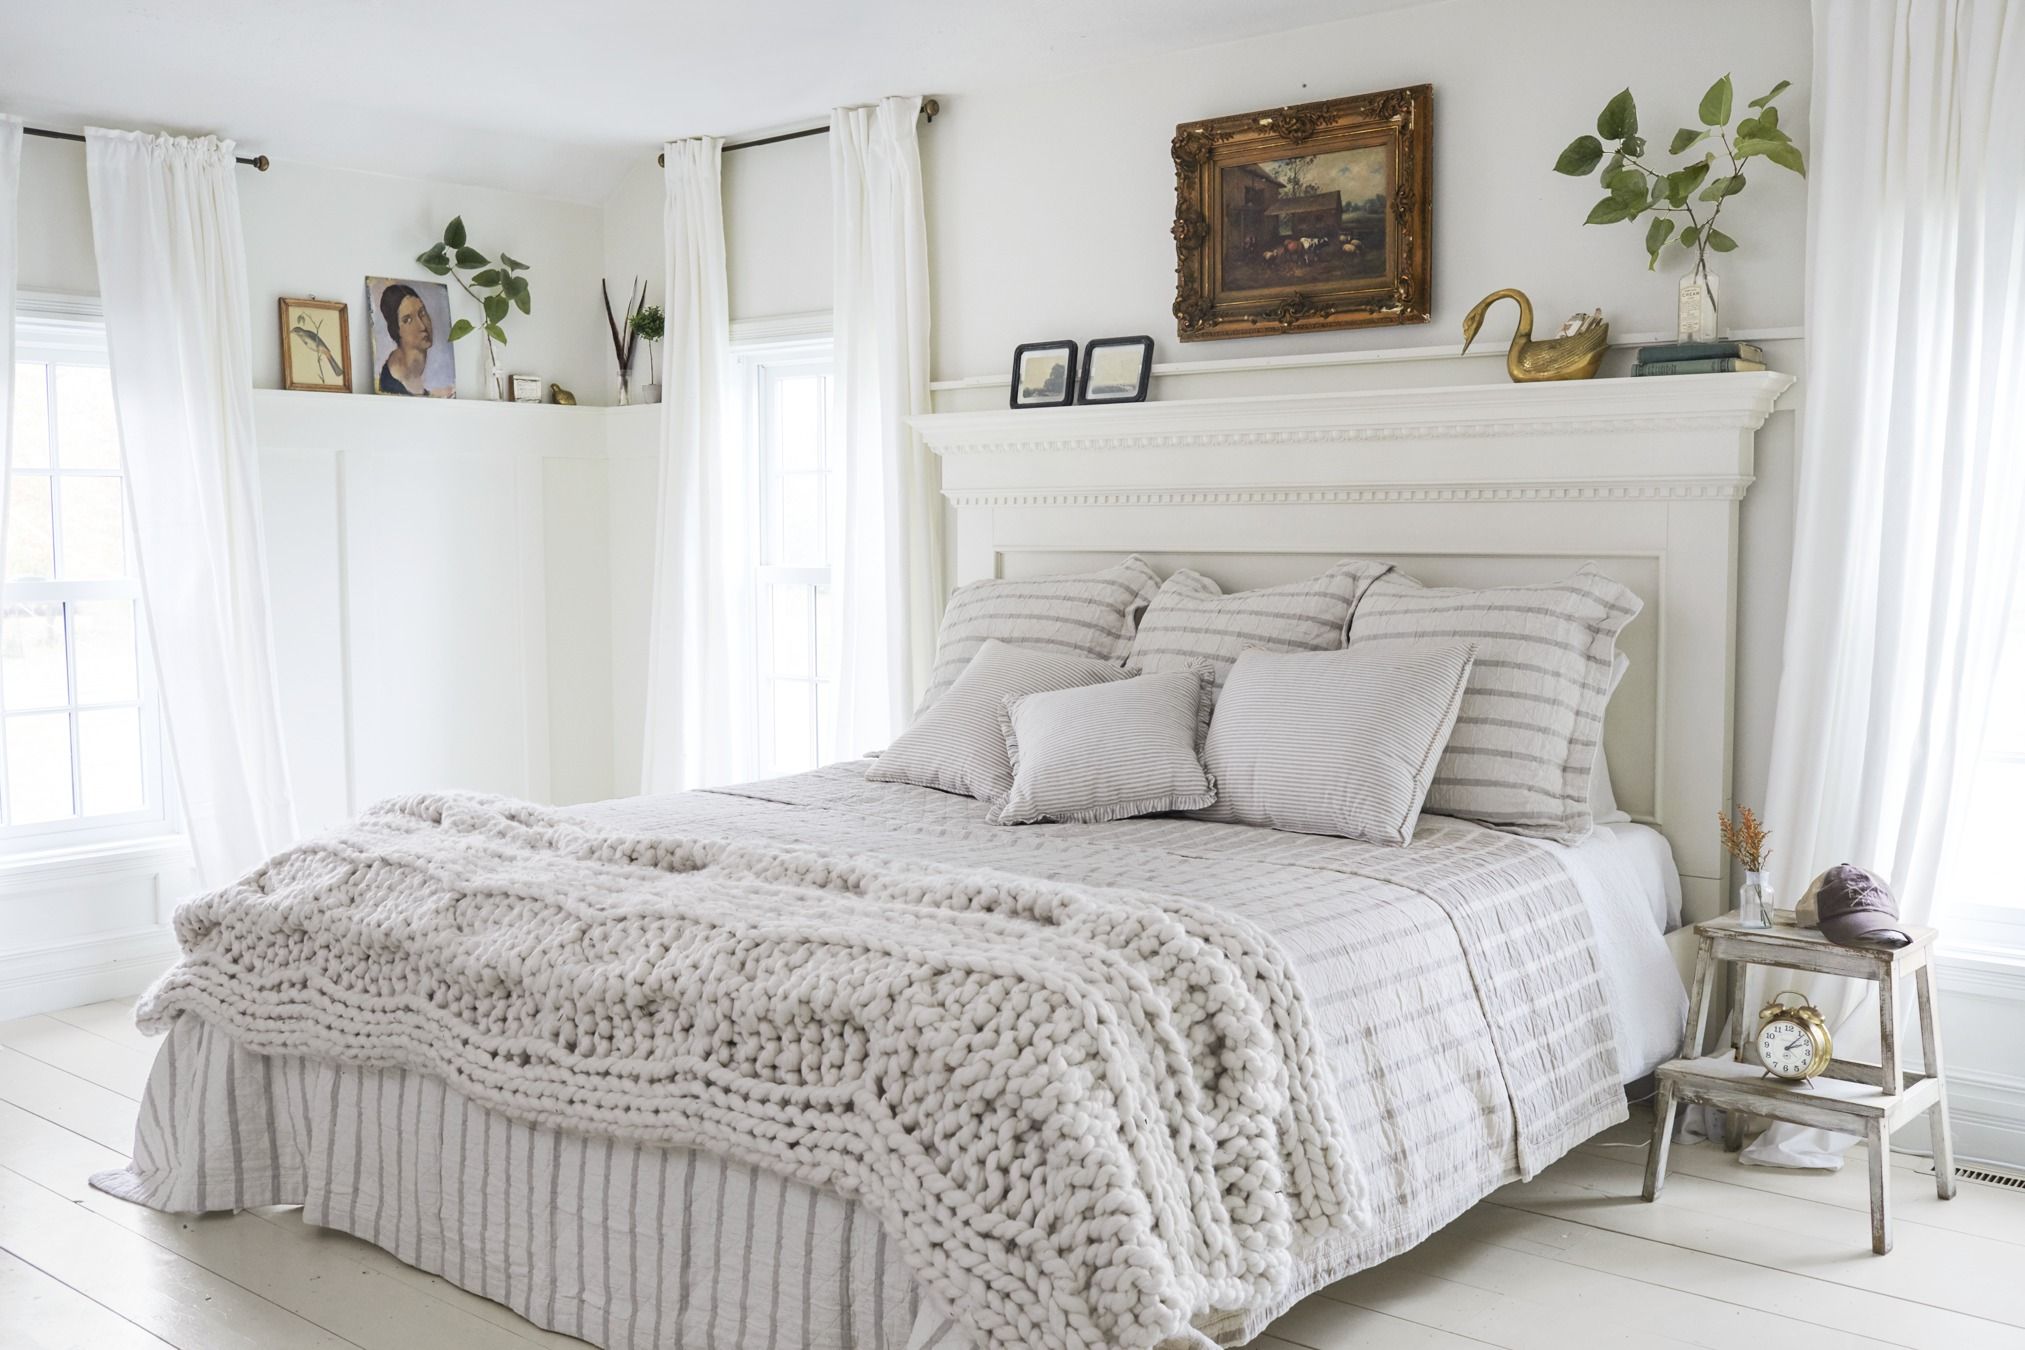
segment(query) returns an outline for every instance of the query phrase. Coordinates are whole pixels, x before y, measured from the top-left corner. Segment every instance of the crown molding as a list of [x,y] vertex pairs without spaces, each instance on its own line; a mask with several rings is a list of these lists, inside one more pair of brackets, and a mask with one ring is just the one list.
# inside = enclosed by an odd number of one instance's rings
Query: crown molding
[[1587,436],[1665,432],[1756,431],[1794,379],[1772,371],[1690,377],[1597,380],[1526,384],[1490,384],[1172,401],[1121,405],[925,414],[908,419],[930,449],[941,456],[1069,451],[1081,453],[1155,448],[1309,446],[1375,441]]
[[1749,473],[1701,479],[1573,480],[1549,482],[1391,483],[1338,487],[1287,488],[1251,485],[1186,488],[1084,487],[1043,489],[1013,488],[946,489],[943,496],[954,506],[1124,506],[1410,504],[1710,500],[1741,500],[1754,479]]

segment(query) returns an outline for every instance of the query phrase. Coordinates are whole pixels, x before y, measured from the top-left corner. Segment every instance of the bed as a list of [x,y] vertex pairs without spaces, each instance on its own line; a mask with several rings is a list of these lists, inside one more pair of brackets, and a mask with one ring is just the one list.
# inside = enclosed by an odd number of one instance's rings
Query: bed
[[[549,902],[521,879],[561,858],[595,861],[568,921],[626,929],[618,900],[670,849],[741,857],[739,880],[774,917],[824,895],[765,892],[767,877],[829,878],[875,859],[881,887],[945,897],[917,920],[940,946],[928,982],[986,927],[1029,918],[976,898],[1019,894],[1062,913],[1095,904],[1133,929],[1169,918],[1235,936],[1246,958],[1205,984],[1255,981],[1284,1062],[1252,1082],[1298,1122],[1336,1120],[1332,1153],[1290,1127],[1228,1167],[1232,1116],[1203,1119],[1220,1246],[1165,1271],[1165,1314],[1100,1271],[1048,1267],[1061,1250],[1147,1252],[1087,1245],[1127,1220],[1053,1201],[1027,1211],[1060,1220],[1007,1235],[965,1195],[967,1224],[932,1229],[850,1155],[781,1152],[767,1118],[618,1101],[577,1117],[548,1112],[429,1041],[456,1020],[401,1011],[397,1046],[320,1040],[314,1021],[263,1004],[258,935],[247,929],[232,961],[182,986],[140,1118],[133,1164],[93,1183],[136,1202],[179,1213],[286,1203],[559,1331],[605,1346],[949,1347],[1140,1344],[1165,1315],[1172,1345],[1243,1344],[1305,1293],[1411,1246],[1503,1183],[1528,1176],[1625,1113],[1624,1089],[1672,1051],[1685,1001],[1663,934],[1713,905],[1722,878],[1695,826],[1727,800],[1736,502],[1749,478],[1749,436],[1782,385],[1724,377],[1731,408],[1672,427],[1662,414],[1597,400],[1535,413],[1602,469],[1570,487],[1568,460],[1509,446],[1493,483],[1454,487],[1481,469],[1480,439],[1532,426],[1505,401],[1467,415],[1477,394],[1459,396],[1412,448],[1419,476],[1453,480],[1440,491],[1399,497],[1395,462],[1318,461],[1318,443],[1411,439],[1355,400],[1275,401],[1284,454],[1253,451],[1247,470],[1280,486],[1120,488],[1134,473],[1213,482],[1229,432],[1193,440],[1162,418],[1140,442],[1116,432],[1112,409],[1068,412],[1039,447],[1025,423],[982,414],[928,420],[959,520],[958,567],[965,578],[1073,571],[1137,543],[1165,569],[1188,561],[1246,586],[1303,572],[1348,538],[1430,580],[1539,577],[1595,556],[1648,604],[1623,643],[1634,661],[1604,734],[1628,817],[1566,847],[1427,815],[1406,850],[1165,816],[1095,825],[995,827],[969,798],[867,780],[862,760],[763,784],[555,811],[470,801],[411,803],[381,830],[480,816],[518,841],[484,883],[538,907]],[[1231,1179],[1281,1166],[1341,1202],[1327,1223],[1297,1197],[1281,1212]],[[1136,1150],[1146,1099],[1124,1095],[1113,1121]],[[1162,449],[1163,462],[1092,460],[1097,449]],[[481,1002],[489,976],[479,962],[462,987]],[[893,916],[849,908],[874,928]]]

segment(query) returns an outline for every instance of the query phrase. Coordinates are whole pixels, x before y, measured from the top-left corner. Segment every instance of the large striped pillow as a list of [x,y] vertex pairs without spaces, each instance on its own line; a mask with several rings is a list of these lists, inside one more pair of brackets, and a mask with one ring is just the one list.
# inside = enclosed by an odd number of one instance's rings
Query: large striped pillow
[[1243,652],[1235,662],[1216,707],[1205,749],[1205,764],[1217,784],[1217,801],[1196,814],[1202,818],[1400,846],[1409,843],[1469,678],[1472,648],[1461,642],[1306,653]]
[[1370,585],[1389,570],[1388,564],[1349,559],[1307,580],[1225,595],[1212,579],[1190,570],[1179,570],[1162,585],[1139,625],[1127,663],[1146,672],[1180,669],[1207,662],[1215,672],[1213,699],[1240,653],[1251,648],[1274,652],[1333,650],[1341,648],[1355,608]]
[[1006,800],[988,817],[996,823],[1099,822],[1207,806],[1216,799],[1215,788],[1200,759],[1208,726],[1212,674],[1206,665],[1085,687],[1005,698],[999,719],[1014,780]]
[[923,713],[939,700],[988,640],[1121,664],[1131,649],[1135,625],[1160,584],[1158,574],[1135,554],[1116,566],[1092,573],[1022,579],[993,579],[969,583],[953,590],[943,618],[929,686],[919,706]]
[[1593,826],[1591,786],[1612,679],[1617,634],[1643,607],[1637,595],[1591,566],[1558,583],[1500,588],[1429,588],[1395,572],[1375,583],[1359,605],[1350,633],[1349,648],[1390,650],[1437,641],[1468,641],[1477,647],[1468,689],[1424,808],[1429,812],[1472,819],[1516,833],[1575,843],[1587,837]]
[[1000,720],[1005,698],[1127,679],[1127,671],[1112,662],[1019,647],[988,638],[935,706],[928,709],[874,761],[866,776],[869,781],[905,783],[970,796],[994,805],[1004,800],[1012,785],[1012,770]]

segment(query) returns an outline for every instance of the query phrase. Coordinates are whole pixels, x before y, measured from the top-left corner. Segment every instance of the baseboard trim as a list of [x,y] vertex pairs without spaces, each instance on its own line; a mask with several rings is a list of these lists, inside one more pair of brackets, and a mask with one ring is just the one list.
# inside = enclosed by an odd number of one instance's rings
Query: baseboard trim
[[140,992],[175,960],[178,950],[173,930],[166,926],[151,926],[97,935],[83,939],[0,954],[0,1021],[44,1013]]

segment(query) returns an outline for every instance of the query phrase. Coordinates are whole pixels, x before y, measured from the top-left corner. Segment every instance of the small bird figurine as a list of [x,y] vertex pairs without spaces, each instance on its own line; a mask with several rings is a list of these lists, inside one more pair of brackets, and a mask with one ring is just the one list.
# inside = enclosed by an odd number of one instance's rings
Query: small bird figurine
[[1586,379],[1595,375],[1608,344],[1608,323],[1600,319],[1600,310],[1593,316],[1581,316],[1590,322],[1586,328],[1571,320],[1577,330],[1573,335],[1541,340],[1532,339],[1533,312],[1530,300],[1523,292],[1510,288],[1492,292],[1469,311],[1463,322],[1465,353],[1478,334],[1488,307],[1505,297],[1516,301],[1521,315],[1506,356],[1507,373],[1514,382]]
[[565,406],[573,406],[577,405],[577,399],[573,392],[562,387],[557,383],[552,382],[549,386],[549,393],[554,404]]

